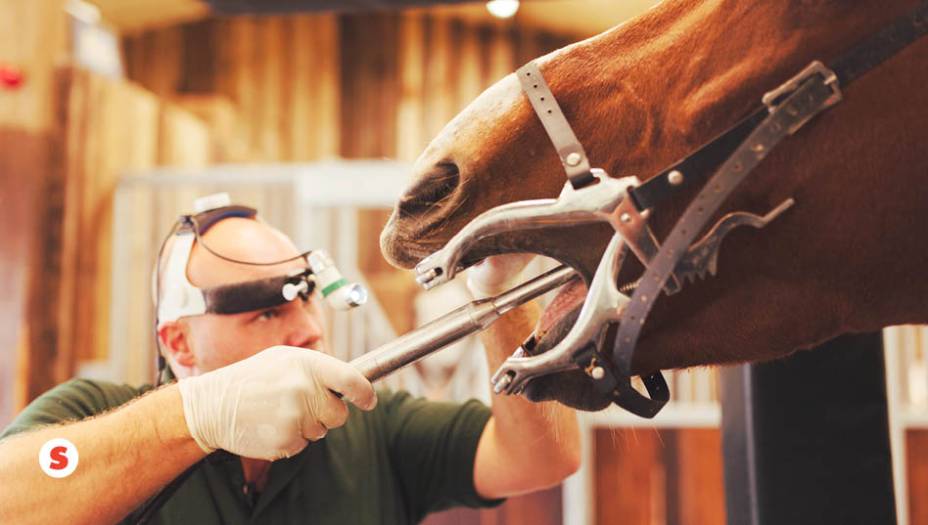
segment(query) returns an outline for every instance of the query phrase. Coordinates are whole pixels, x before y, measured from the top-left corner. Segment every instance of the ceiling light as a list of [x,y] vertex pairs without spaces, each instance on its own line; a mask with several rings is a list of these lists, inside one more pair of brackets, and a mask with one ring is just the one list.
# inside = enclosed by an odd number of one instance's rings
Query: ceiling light
[[488,11],[494,16],[500,18],[509,18],[515,15],[519,7],[519,0],[489,0],[486,5]]

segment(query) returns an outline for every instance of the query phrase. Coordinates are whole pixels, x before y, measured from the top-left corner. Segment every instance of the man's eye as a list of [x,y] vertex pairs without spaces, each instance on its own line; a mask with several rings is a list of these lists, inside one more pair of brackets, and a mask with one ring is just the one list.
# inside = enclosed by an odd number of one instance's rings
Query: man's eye
[[270,309],[262,312],[256,317],[256,320],[271,320],[280,316],[279,312],[275,309]]

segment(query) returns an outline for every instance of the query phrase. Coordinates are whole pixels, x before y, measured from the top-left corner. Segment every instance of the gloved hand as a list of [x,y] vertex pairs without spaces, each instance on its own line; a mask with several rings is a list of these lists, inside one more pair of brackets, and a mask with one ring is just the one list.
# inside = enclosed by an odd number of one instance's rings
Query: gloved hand
[[275,346],[234,364],[197,376],[181,380],[179,384],[187,426],[191,434],[201,448],[208,453],[220,448],[247,458],[274,460],[298,454],[309,442],[323,438],[329,429],[344,425],[349,409],[332,391],[341,393],[344,399],[365,410],[371,410],[376,404],[376,396],[369,381],[351,365],[318,351],[286,346]]
[[467,270],[467,287],[476,300],[496,295],[510,289],[524,281],[522,277],[522,271],[529,262],[534,258],[534,254],[515,253],[488,257]]

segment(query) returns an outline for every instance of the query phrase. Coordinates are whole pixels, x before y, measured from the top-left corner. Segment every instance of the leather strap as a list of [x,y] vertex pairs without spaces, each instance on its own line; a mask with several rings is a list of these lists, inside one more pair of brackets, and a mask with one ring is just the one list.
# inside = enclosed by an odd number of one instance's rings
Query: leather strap
[[623,313],[612,356],[620,375],[630,375],[635,347],[645,320],[666,281],[695,238],[729,195],[766,156],[774,147],[812,117],[835,103],[835,91],[826,78],[816,74],[809,77],[763,120],[720,167],[688,207],[666,239],[657,255],[648,266]]
[[527,96],[557,152],[570,182],[574,188],[578,189],[592,182],[594,178],[591,173],[591,167],[587,154],[574,133],[543,76],[535,62],[531,61],[519,69],[517,73],[523,91]]
[[[640,211],[644,211],[670,198],[680,190],[696,184],[704,183],[718,165],[729,156],[753,129],[762,122],[769,112],[767,106],[761,106],[726,131],[717,136],[683,159],[673,164],[631,191]],[[902,49],[928,33],[928,1],[924,3],[914,11],[899,17],[892,23],[858,44],[835,61],[832,69],[836,75],[840,86],[844,87],[891,57]],[[671,183],[670,174],[679,171],[678,184]]]
[[899,17],[892,23],[858,44],[833,62],[832,69],[836,74],[841,85],[845,86],[884,62],[909,45],[928,33],[928,2],[924,2],[913,11]]

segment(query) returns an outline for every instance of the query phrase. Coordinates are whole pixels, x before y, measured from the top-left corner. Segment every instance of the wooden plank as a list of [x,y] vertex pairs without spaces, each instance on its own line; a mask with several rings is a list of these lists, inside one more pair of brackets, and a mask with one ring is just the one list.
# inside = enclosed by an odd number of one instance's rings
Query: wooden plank
[[457,68],[457,80],[451,85],[456,87],[457,111],[461,110],[482,92],[485,87],[482,72],[479,35],[476,28],[468,25],[461,25],[456,39],[457,43],[456,48],[458,57]]
[[339,142],[341,121],[339,111],[342,106],[342,96],[341,72],[343,52],[339,44],[341,40],[341,29],[338,18],[335,14],[314,15],[313,47],[315,67],[313,71],[315,87],[314,96],[310,103],[316,115],[313,119],[315,132],[313,143],[313,158],[332,158],[339,154],[340,146]]
[[248,129],[249,142],[249,148],[255,156],[254,160],[262,160],[263,154],[259,148],[259,132],[254,119],[254,110],[257,98],[254,77],[257,73],[254,58],[254,49],[256,34],[256,25],[253,17],[235,17],[230,20],[230,32],[227,44],[230,62],[235,65],[228,70],[231,77],[232,99],[238,106],[241,115]]
[[516,36],[514,49],[516,62],[520,66],[538,57],[542,54],[542,48],[540,44],[538,32],[535,28],[527,27],[522,27],[517,30],[514,29]]
[[448,18],[441,16],[431,16],[428,20],[426,36],[427,45],[426,58],[426,114],[425,133],[430,139],[438,134],[445,125],[456,113],[454,94],[450,79],[452,75],[452,66],[455,62],[451,39],[451,22]]
[[102,98],[97,105],[103,113],[101,152],[98,162],[88,178],[93,181],[86,206],[86,235],[99,241],[88,252],[86,275],[89,282],[95,283],[92,308],[86,308],[93,318],[81,325],[84,332],[81,337],[83,343],[75,357],[79,360],[94,360],[105,359],[109,352],[109,310],[111,290],[112,261],[113,197],[117,184],[125,172],[147,168],[156,163],[160,103],[151,94],[136,87],[119,82],[105,81]]
[[196,0],[95,0],[92,2],[100,8],[102,16],[107,23],[118,29],[123,33],[138,32],[148,29],[175,25],[181,22],[198,19],[209,15],[209,8],[207,3]]
[[340,109],[340,156],[347,158],[355,158],[364,156],[364,148],[362,144],[362,131],[368,127],[362,124],[363,120],[360,116],[368,109],[362,105],[367,101],[362,97],[364,80],[362,76],[365,68],[358,66],[357,62],[366,58],[363,47],[353,35],[360,34],[363,20],[360,16],[347,16],[340,19],[340,47],[343,53],[343,57],[349,57],[353,59],[352,63],[340,65],[340,83],[343,87],[344,95]]
[[[56,346],[43,344],[51,335],[54,316],[52,294],[34,293],[53,291],[45,284],[43,272],[45,247],[39,240],[46,231],[47,207],[53,206],[60,195],[60,185],[54,184],[49,174],[57,154],[53,97],[56,82],[54,66],[66,56],[69,46],[64,0],[0,0],[0,64],[21,69],[25,81],[18,88],[0,90],[0,172],[2,176],[0,199],[3,205],[0,235],[4,245],[0,266],[6,278],[1,297],[2,318],[0,336],[0,426],[5,426],[19,408],[32,399],[38,389],[51,383],[52,368],[46,364],[54,362]],[[33,318],[50,322],[39,326],[32,326]],[[49,317],[34,317],[34,313],[44,314]]]
[[906,460],[908,479],[908,492],[909,520],[911,525],[928,525],[928,500],[923,496],[928,493],[928,430],[907,430],[906,435]]
[[172,92],[178,92],[186,94],[210,94],[214,92],[218,64],[216,47],[225,36],[217,33],[218,25],[215,21],[205,20],[184,25],[179,28],[181,39],[181,74],[176,89]]
[[663,466],[659,460],[661,443],[658,431],[649,429],[597,429],[594,433],[594,455],[596,464],[595,479],[595,508],[596,524],[650,525],[663,522],[662,510],[666,507]]
[[110,286],[111,262],[112,196],[122,171],[151,166],[155,160],[158,131],[158,103],[151,95],[134,87],[75,71],[69,74],[70,83],[61,85],[66,102],[64,130],[66,158],[64,166],[65,197],[61,227],[60,251],[54,255],[60,259],[57,336],[59,341],[68,341],[67,345],[59,344],[54,376],[57,383],[70,377],[78,360],[104,359],[108,350]]
[[57,355],[51,367],[53,372],[51,386],[67,379],[73,369],[74,355],[83,342],[79,338],[80,324],[86,314],[77,304],[82,299],[78,285],[83,277],[86,252],[82,251],[83,243],[91,241],[89,237],[82,237],[82,215],[85,197],[85,173],[94,173],[91,168],[99,152],[100,114],[91,109],[101,99],[96,91],[100,89],[100,83],[89,74],[75,70],[69,75],[70,83],[61,85],[65,102],[62,125],[64,136],[65,161],[63,167],[62,183],[64,195],[61,211],[61,235],[58,241],[59,252],[49,247],[49,252],[59,260],[58,281],[55,297],[59,306],[57,313]]
[[212,48],[214,52],[212,58],[216,63],[212,82],[214,91],[213,95],[223,96],[231,101],[237,109],[241,109],[236,94],[236,86],[234,71],[237,65],[236,47],[239,43],[235,39],[239,17],[220,17],[207,22],[214,27]]
[[281,106],[282,57],[281,52],[285,44],[281,41],[283,25],[281,17],[270,16],[258,18],[255,39],[255,62],[256,76],[252,79],[257,93],[254,111],[255,119],[254,123],[258,131],[258,147],[268,160],[281,160],[280,124]]
[[158,162],[162,165],[174,165],[191,167],[204,166],[210,163],[211,140],[208,128],[204,122],[176,106],[172,105],[164,105],[162,111],[161,122],[159,134],[159,149]]
[[490,38],[488,55],[487,84],[491,84],[496,82],[515,70],[519,66],[516,62],[515,57],[515,46],[510,38],[511,32],[507,26],[501,23],[493,25]]
[[27,384],[29,356],[21,354],[22,342],[28,340],[28,281],[42,277],[32,264],[35,254],[34,239],[38,235],[41,215],[34,212],[44,203],[40,192],[43,188],[48,166],[47,161],[52,145],[51,137],[47,134],[39,134],[21,129],[0,127],[0,201],[0,235],[4,248],[0,253],[0,272],[5,277],[0,283],[0,386],[0,428],[5,427],[23,403],[23,392],[16,386],[23,387]]
[[[342,84],[345,101],[342,105],[342,155],[351,158],[372,158],[395,155],[395,127],[382,124],[395,122],[397,74],[397,43],[398,17],[382,15],[353,15],[342,18],[341,48],[348,58],[342,62]],[[380,45],[370,46],[355,37],[362,33]]]
[[[123,171],[151,167],[157,160],[194,165],[207,163],[210,153],[208,131],[201,121],[175,107],[167,106],[163,115],[159,112],[160,104],[151,94],[132,86],[79,71],[64,70],[60,73],[57,91],[59,102],[57,139],[62,153],[53,170],[43,226],[39,260],[43,262],[42,283],[34,283],[32,293],[37,299],[31,318],[38,320],[30,335],[31,359],[48,352],[41,371],[35,366],[30,369],[30,384],[26,394],[30,398],[71,377],[78,360],[98,360],[106,357],[108,350],[111,260],[112,196]],[[54,305],[49,311],[40,301]]]
[[208,128],[211,137],[213,161],[222,163],[241,162],[246,162],[251,159],[247,133],[247,126],[243,123],[236,106],[224,95],[181,95],[172,99],[173,104],[203,121]]
[[171,27],[150,34],[144,47],[146,68],[144,85],[152,93],[162,98],[170,98],[182,85],[182,73],[184,45],[183,34],[180,27]]
[[401,18],[398,39],[398,50],[399,88],[396,118],[396,134],[397,140],[396,149],[397,159],[413,161],[426,146],[428,141],[423,129],[425,116],[424,97],[425,69],[425,24],[423,14],[419,11],[406,14]]
[[289,111],[285,112],[286,124],[289,146],[289,159],[296,161],[310,161],[316,153],[312,143],[314,132],[314,109],[310,103],[316,97],[317,85],[315,78],[317,51],[314,47],[315,20],[312,16],[300,15],[292,18],[289,23],[291,28],[288,46],[291,50],[290,61],[287,65],[290,71],[288,84],[286,88]]
[[25,78],[23,84],[16,90],[0,89],[0,126],[11,128],[15,127],[33,133],[45,133],[53,124],[54,116],[51,102],[54,85],[54,66],[66,56],[69,48],[66,16],[64,10],[65,0],[0,0],[0,64],[18,68],[23,71]]
[[714,525],[725,523],[725,504],[720,431],[716,429],[681,429],[676,431],[676,464],[674,469],[678,476],[676,480],[668,479],[668,483],[675,483],[678,500],[670,504],[678,509],[679,523],[690,525]]
[[55,120],[50,135],[50,150],[45,160],[47,167],[40,191],[42,197],[37,206],[37,228],[33,243],[28,287],[27,310],[28,329],[20,352],[23,374],[21,378],[20,401],[25,404],[58,383],[59,340],[58,333],[60,299],[58,295],[61,280],[62,262],[61,257],[65,195],[65,175],[70,157],[66,150],[68,112],[68,102],[77,93],[69,88],[73,79],[70,71],[59,71],[55,76],[55,86],[52,91]]

